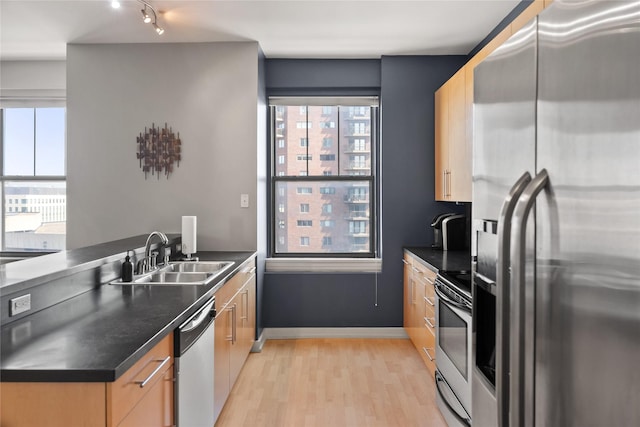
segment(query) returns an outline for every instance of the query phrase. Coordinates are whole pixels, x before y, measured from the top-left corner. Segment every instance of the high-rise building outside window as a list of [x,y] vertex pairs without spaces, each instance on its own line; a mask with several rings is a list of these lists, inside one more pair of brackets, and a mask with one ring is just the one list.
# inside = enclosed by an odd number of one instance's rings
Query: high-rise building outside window
[[[272,139],[273,158],[278,160],[272,163],[270,174],[272,215],[271,256],[296,257],[314,256],[375,257],[377,252],[377,204],[376,192],[378,141],[378,98],[353,98],[353,105],[349,105],[351,98],[340,97],[340,102],[332,103],[332,99],[313,98],[314,103],[301,105],[298,98],[277,97],[271,100],[270,117],[275,128],[275,122],[285,124]],[[279,146],[277,138],[285,139],[284,150]],[[280,162],[278,156],[284,156],[284,162]],[[317,121],[316,128],[310,125]],[[279,208],[284,205],[284,212]]]
[[0,224],[0,252],[48,252],[66,249],[66,166],[65,161],[66,139],[66,108],[5,108],[0,110],[0,149],[2,156],[0,179],[2,196],[2,220]]

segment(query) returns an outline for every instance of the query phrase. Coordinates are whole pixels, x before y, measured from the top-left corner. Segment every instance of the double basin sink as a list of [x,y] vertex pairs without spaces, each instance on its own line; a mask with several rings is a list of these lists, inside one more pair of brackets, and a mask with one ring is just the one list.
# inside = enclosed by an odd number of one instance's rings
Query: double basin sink
[[235,263],[232,261],[179,261],[172,262],[153,271],[143,274],[135,275],[132,282],[124,282],[120,279],[110,282],[113,285],[207,285],[217,277],[230,268]]

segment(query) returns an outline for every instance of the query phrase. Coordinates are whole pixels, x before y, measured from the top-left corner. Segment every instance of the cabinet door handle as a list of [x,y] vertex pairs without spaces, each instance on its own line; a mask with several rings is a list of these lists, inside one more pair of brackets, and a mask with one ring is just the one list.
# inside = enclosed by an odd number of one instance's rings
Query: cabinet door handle
[[409,264],[403,257],[402,261],[405,265],[409,265]]
[[165,359],[161,359],[153,360],[153,362],[161,362],[156,368],[148,377],[141,381],[134,381],[134,383],[139,385],[141,389],[142,388],[161,370],[163,366],[171,360],[171,356],[167,356]]
[[248,320],[248,306],[249,290],[245,290],[242,295],[242,311],[241,320]]
[[434,302],[432,301],[431,300],[431,299],[425,296],[424,299],[429,305],[434,306]]
[[428,276],[424,275],[423,276],[423,277],[426,281],[432,285],[434,285],[434,281],[431,280]]
[[235,317],[234,312],[235,306],[230,306],[232,307],[227,308],[228,314],[231,318],[230,323],[230,334],[226,336],[226,340],[229,341],[234,342],[234,333]]
[[256,270],[256,267],[252,267],[249,271],[248,273],[250,274],[254,274]]
[[232,308],[232,343],[238,342],[237,341],[237,304],[234,304]]
[[442,189],[442,192],[443,198],[446,197],[446,181],[447,173],[446,169],[444,170],[443,171]]
[[435,329],[435,325],[431,323],[431,322],[428,317],[424,317],[424,319],[426,323],[426,325],[427,325],[432,328]]
[[425,347],[423,347],[423,350],[429,359],[430,361],[434,361],[436,359],[430,355],[429,350],[431,350]]

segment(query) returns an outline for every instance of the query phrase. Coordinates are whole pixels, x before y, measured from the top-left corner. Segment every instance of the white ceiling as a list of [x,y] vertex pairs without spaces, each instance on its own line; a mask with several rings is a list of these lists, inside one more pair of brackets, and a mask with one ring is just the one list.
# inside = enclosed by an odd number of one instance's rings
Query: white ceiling
[[0,58],[12,60],[37,59],[65,59],[67,43],[144,43],[169,42],[257,41],[268,58],[378,58],[383,55],[466,54],[476,45],[516,6],[519,0],[377,0],[290,0],[276,1],[268,0],[148,1],[159,12],[158,23],[166,32],[159,37],[151,26],[142,23],[142,4],[135,0],[124,0],[120,9],[112,9],[110,0],[0,0]]

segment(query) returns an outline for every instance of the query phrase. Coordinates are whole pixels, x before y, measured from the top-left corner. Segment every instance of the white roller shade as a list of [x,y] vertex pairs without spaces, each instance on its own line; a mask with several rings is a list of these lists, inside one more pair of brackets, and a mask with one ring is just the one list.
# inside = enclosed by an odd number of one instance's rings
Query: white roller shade
[[379,98],[376,96],[371,96],[367,97],[269,97],[269,105],[276,106],[362,106],[379,107]]

